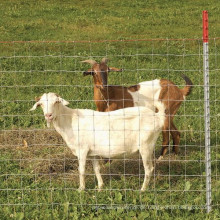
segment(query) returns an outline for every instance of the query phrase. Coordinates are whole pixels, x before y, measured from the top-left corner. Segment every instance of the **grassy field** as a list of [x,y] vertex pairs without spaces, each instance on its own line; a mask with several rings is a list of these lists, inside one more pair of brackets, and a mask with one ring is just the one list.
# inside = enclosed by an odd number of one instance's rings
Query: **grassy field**
[[[165,0],[149,1],[117,1],[87,1],[11,1],[1,0],[0,5],[0,86],[1,91],[0,106],[0,219],[76,219],[80,218],[93,219],[175,219],[216,219],[220,218],[219,204],[220,198],[220,182],[219,173],[220,163],[219,136],[220,126],[218,122],[220,115],[220,78],[218,72],[220,65],[219,59],[220,43],[219,1],[169,1]],[[141,194],[139,190],[143,181],[143,166],[137,155],[127,161],[115,160],[110,164],[102,164],[102,173],[105,184],[103,192],[97,192],[95,176],[91,167],[91,160],[87,162],[86,191],[79,193],[77,189],[79,184],[76,158],[70,152],[59,135],[52,129],[47,128],[40,109],[33,113],[28,111],[34,103],[34,97],[50,91],[57,93],[70,102],[70,108],[95,108],[93,101],[93,87],[91,78],[82,76],[83,71],[88,69],[89,65],[79,62],[89,58],[100,60],[104,57],[109,57],[109,65],[123,69],[122,73],[110,73],[109,84],[132,85],[142,81],[158,78],[168,78],[181,88],[184,84],[181,73],[187,75],[194,83],[193,92],[182,105],[175,119],[175,123],[181,132],[180,154],[175,158],[169,152],[164,160],[155,166],[154,175],[150,182],[148,191]],[[205,206],[206,202],[204,133],[203,99],[202,24],[202,13],[204,9],[209,11],[210,53],[210,83],[212,167],[212,210],[210,214],[206,214]],[[155,159],[160,155],[161,136],[155,150]]]

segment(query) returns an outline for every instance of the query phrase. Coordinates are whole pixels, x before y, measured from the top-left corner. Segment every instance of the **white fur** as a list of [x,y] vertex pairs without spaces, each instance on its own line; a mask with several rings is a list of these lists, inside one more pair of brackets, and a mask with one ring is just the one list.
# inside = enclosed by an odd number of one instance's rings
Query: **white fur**
[[149,81],[145,81],[138,84],[139,86],[140,84],[140,88],[138,91],[134,92],[128,91],[131,95],[134,101],[134,106],[144,106],[154,110],[154,102],[157,102],[159,99],[159,97],[161,89],[160,80],[156,79],[156,80]]
[[[138,151],[140,152],[143,161],[145,172],[145,178],[141,189],[143,192],[146,188],[153,170],[152,157],[156,141],[164,123],[165,117],[165,106],[160,102],[154,101],[154,106],[158,108],[159,112],[157,113],[149,108],[141,107],[126,108],[110,112],[101,112],[85,109],[72,109],[67,107],[61,102],[57,102],[57,95],[53,93],[49,93],[42,96],[38,103],[42,108],[47,122],[53,122],[54,127],[58,133],[62,136],[68,147],[70,148],[74,155],[78,157],[79,163],[80,189],[81,190],[85,188],[85,183],[84,179],[85,171],[86,158],[90,157],[94,158],[93,163],[94,170],[98,181],[98,188],[101,189],[103,182],[100,173],[100,167],[98,157],[102,157],[111,158],[129,155]],[[62,101],[66,104],[66,100]],[[34,106],[31,110],[35,110]],[[50,117],[46,116],[50,113]]]

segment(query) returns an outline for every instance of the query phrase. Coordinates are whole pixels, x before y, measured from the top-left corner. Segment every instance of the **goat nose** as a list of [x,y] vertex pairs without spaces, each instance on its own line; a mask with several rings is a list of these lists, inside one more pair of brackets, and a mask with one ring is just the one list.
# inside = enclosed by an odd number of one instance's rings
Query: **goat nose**
[[52,113],[49,113],[45,114],[45,117],[50,118],[52,115]]

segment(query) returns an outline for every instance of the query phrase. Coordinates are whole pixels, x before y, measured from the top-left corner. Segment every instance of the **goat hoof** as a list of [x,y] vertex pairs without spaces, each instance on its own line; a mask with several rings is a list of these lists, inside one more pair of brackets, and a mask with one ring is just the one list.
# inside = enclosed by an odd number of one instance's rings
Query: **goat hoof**
[[76,190],[79,192],[81,192],[85,190],[85,187],[80,187]]
[[161,161],[163,158],[163,156],[160,156],[157,160],[157,162]]
[[101,185],[97,187],[98,192],[101,192],[102,190],[103,184],[101,184]]

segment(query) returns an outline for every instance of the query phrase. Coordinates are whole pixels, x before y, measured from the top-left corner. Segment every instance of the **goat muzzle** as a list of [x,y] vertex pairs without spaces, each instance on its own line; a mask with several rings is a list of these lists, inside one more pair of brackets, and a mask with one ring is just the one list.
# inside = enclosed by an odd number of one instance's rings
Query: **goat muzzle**
[[53,116],[52,113],[47,113],[46,115],[45,113],[45,118],[47,122],[51,122],[53,120]]

